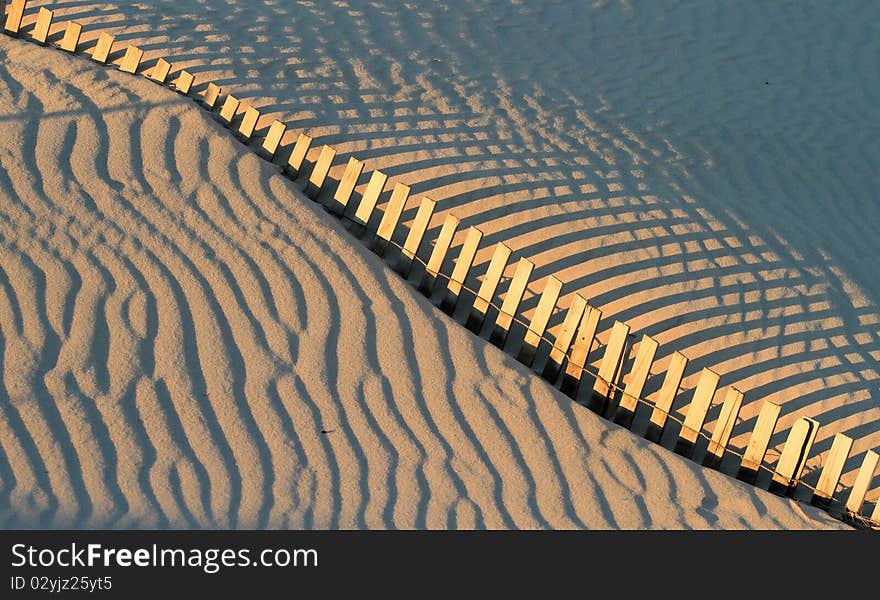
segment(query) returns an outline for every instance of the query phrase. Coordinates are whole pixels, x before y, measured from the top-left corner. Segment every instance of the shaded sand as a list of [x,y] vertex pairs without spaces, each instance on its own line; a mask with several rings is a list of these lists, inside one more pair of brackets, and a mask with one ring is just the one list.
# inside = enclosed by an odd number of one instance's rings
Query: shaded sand
[[[262,130],[276,117],[288,122],[287,148],[302,129],[316,136],[311,161],[323,143],[334,144],[340,154],[331,176],[338,178],[349,155],[366,161],[365,173],[378,168],[414,188],[404,218],[411,221],[423,193],[440,202],[429,234],[432,238],[449,210],[487,234],[468,285],[473,286],[487,266],[491,244],[502,240],[538,265],[524,305],[528,316],[549,274],[564,280],[563,308],[577,290],[605,312],[598,339],[604,343],[614,319],[626,320],[637,336],[647,332],[662,344],[645,393],[653,400],[673,349],[692,359],[674,412],[682,418],[701,367],[711,367],[745,393],[742,421],[734,428],[731,447],[743,450],[763,399],[784,406],[767,462],[774,465],[789,426],[800,416],[815,417],[822,425],[805,479],[814,485],[835,433],[844,432],[856,440],[840,489],[848,490],[866,450],[880,446],[878,379],[880,293],[871,259],[878,254],[878,115],[876,3],[863,2],[785,4],[752,1],[721,5],[682,0],[659,3],[458,1],[428,4],[393,1],[354,3],[172,0],[121,4],[71,0],[30,4],[56,7],[59,20],[74,18],[85,24],[85,49],[91,48],[101,30],[117,35],[116,61],[128,43],[142,44],[148,65],[161,55],[198,75],[198,92],[210,78],[263,111]],[[717,406],[706,421],[710,432],[718,413]],[[868,498],[877,501],[877,479]]]
[[565,398],[505,354],[443,316],[276,171],[238,143],[191,102],[145,80],[0,36],[0,509],[2,527],[581,528],[782,528],[845,527],[822,511],[778,497],[692,463],[611,424]]

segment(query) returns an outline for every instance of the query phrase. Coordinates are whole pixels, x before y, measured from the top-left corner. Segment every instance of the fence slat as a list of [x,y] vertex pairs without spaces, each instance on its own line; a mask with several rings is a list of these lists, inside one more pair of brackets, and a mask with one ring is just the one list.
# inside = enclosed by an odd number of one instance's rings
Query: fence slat
[[261,115],[260,111],[258,109],[249,106],[245,111],[245,113],[237,131],[237,134],[239,138],[245,141],[249,141],[253,135]]
[[131,74],[136,74],[144,53],[139,47],[133,46],[129,46],[126,50],[125,54],[119,67],[120,71]]
[[6,21],[4,26],[4,30],[11,35],[19,35],[27,0],[13,0],[10,6]]
[[528,367],[532,366],[539,346],[560,295],[563,285],[562,281],[554,276],[550,276],[545,286],[537,306],[528,326],[521,346],[517,356],[517,360]]
[[602,311],[594,307],[587,305],[576,335],[560,385],[560,391],[573,399],[577,398],[580,384],[586,363],[594,342],[600,319],[602,315]]
[[629,325],[616,320],[612,329],[594,385],[593,390],[587,403],[587,407],[603,416],[609,405],[609,400],[615,393],[615,387],[618,383],[621,375],[622,365],[625,359],[627,348],[627,341],[630,331]]
[[802,417],[792,425],[779,459],[770,484],[769,491],[780,495],[787,496],[793,493],[799,481],[819,428],[819,423],[811,418]]
[[159,58],[153,68],[149,73],[148,78],[153,81],[160,84],[164,84],[171,69],[171,64],[163,58]]
[[193,74],[185,70],[181,70],[181,71],[177,78],[173,84],[175,91],[181,94],[185,95],[189,94],[194,83],[195,78]]
[[639,401],[650,373],[659,343],[648,335],[643,335],[633,366],[630,372],[614,416],[614,422],[628,429],[631,427]]
[[454,313],[468,274],[472,266],[483,235],[482,231],[474,227],[471,227],[461,248],[450,278],[447,283],[446,293],[441,303],[441,310],[450,315]]
[[283,137],[287,130],[286,124],[276,119],[271,125],[264,140],[258,152],[262,156],[268,160],[274,159]]
[[518,264],[512,280],[498,313],[489,341],[498,347],[503,348],[518,307],[526,290],[535,264],[522,257]]
[[479,335],[485,319],[486,314],[502,277],[512,251],[509,247],[502,243],[498,243],[491,259],[485,275],[475,298],[466,322],[466,328],[474,333]]
[[759,470],[762,464],[771,439],[781,410],[781,406],[765,400],[760,411],[754,428],[740,464],[736,478],[751,484],[756,482]]
[[398,181],[395,185],[388,203],[385,208],[383,215],[374,238],[371,245],[371,249],[380,256],[384,256],[388,243],[392,238],[400,219],[410,192],[410,187]]
[[219,119],[227,125],[231,124],[240,105],[240,100],[231,94],[228,94],[225,99],[218,114]]
[[46,44],[51,26],[54,12],[41,6],[35,26],[32,32],[33,40],[42,45]]
[[300,133],[288,159],[287,163],[285,167],[285,171],[292,179],[296,179],[300,173],[306,156],[310,148],[313,138],[305,133]]
[[309,176],[305,191],[306,195],[315,202],[317,200],[336,155],[335,149],[328,145],[323,146],[318,158]]
[[734,387],[728,387],[723,404],[705,455],[702,464],[708,468],[717,469],[721,463],[742,405],[743,393]]
[[853,439],[839,432],[834,438],[832,446],[811,499],[811,504],[827,510],[831,506],[836,489],[843,471],[844,466],[853,444]]
[[92,54],[92,59],[102,64],[106,64],[108,58],[112,49],[113,44],[115,40],[115,37],[103,31],[100,35]]
[[704,368],[702,372],[680,431],[679,437],[674,448],[675,452],[689,458],[693,456],[693,451],[718,386],[720,376],[710,369]]
[[556,382],[565,356],[569,351],[587,306],[587,301],[582,295],[575,293],[562,325],[553,343],[547,360],[541,372],[541,377],[552,384]]
[[409,276],[413,261],[417,254],[421,245],[437,203],[430,198],[424,197],[420,205],[411,227],[404,243],[399,260],[395,270],[405,278]]
[[668,418],[671,413],[674,401],[678,393],[685,369],[688,363],[688,358],[676,350],[672,356],[652,413],[644,437],[652,442],[659,443],[662,437]]
[[76,52],[82,32],[82,26],[79,22],[71,21],[67,23],[64,36],[59,46],[61,50],[72,53]]
[[865,455],[854,484],[847,501],[845,509],[854,515],[859,516],[861,512],[865,497],[873,480],[880,457],[876,452],[869,450]]
[[436,280],[442,267],[460,221],[458,218],[451,214],[447,214],[425,269],[425,273],[417,289],[429,298],[433,291]]
[[334,214],[343,215],[364,168],[364,163],[354,157],[350,157],[342,177],[339,182],[330,205],[330,209]]
[[880,498],[878,498],[876,502],[875,506],[870,518],[873,523],[880,525]]
[[367,227],[376,205],[383,191],[387,181],[387,176],[379,170],[374,170],[359,203],[353,218],[353,222],[363,228]]

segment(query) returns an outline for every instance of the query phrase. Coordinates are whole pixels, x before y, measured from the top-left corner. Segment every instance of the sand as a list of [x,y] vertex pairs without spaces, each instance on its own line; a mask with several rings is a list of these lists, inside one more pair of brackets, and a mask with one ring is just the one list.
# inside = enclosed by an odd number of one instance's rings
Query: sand
[[[3,37],[1,194],[2,200],[2,452],[0,500],[7,527],[339,527],[784,528],[842,526],[825,514],[704,469],[593,415],[433,308],[269,165],[235,141],[194,104],[139,78]],[[731,445],[743,449],[763,399],[784,405],[767,463],[772,466],[789,424],[802,415],[823,423],[808,469],[814,479],[836,431],[857,439],[842,484],[850,485],[864,452],[877,445],[876,375],[878,304],[870,268],[873,167],[870,86],[847,89],[856,100],[847,103],[821,78],[867,79],[862,19],[814,6],[797,13],[757,5],[734,20],[687,2],[641,9],[622,5],[467,3],[420,5],[233,2],[207,5],[185,1],[143,4],[44,2],[86,25],[86,47],[104,30],[129,43],[214,81],[264,111],[261,129],[276,117],[311,135],[338,148],[336,179],[352,154],[414,188],[404,219],[411,220],[423,194],[440,201],[430,235],[449,211],[486,232],[469,284],[477,284],[494,242],[503,241],[538,265],[524,305],[528,317],[549,274],[564,281],[563,308],[578,291],[604,311],[601,343],[616,318],[662,343],[647,392],[653,398],[673,349],[692,359],[683,388],[692,390],[701,367],[712,367],[747,396]],[[804,33],[829,24],[854,34],[810,38],[810,54],[791,65]],[[843,65],[819,60],[827,55],[856,57]],[[675,410],[685,413],[687,390]]]

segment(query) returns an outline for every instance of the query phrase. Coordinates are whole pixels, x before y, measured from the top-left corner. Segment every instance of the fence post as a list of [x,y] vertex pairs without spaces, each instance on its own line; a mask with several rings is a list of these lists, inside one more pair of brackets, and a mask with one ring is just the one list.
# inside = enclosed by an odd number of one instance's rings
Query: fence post
[[876,452],[869,450],[865,455],[854,484],[847,501],[845,515],[848,513],[852,516],[859,517],[861,512],[865,497],[873,480],[880,456]]
[[555,384],[560,372],[562,364],[572,345],[574,338],[587,306],[587,300],[580,295],[576,293],[570,305],[560,330],[554,341],[547,360],[541,373],[541,377],[550,383]]
[[486,314],[502,277],[512,251],[507,245],[498,242],[483,280],[475,298],[465,325],[467,329],[478,335],[482,328]]
[[614,393],[619,380],[627,348],[627,340],[630,330],[629,326],[617,320],[613,326],[593,388],[590,398],[587,403],[587,407],[603,416],[609,404],[609,399]]
[[410,192],[410,187],[404,184],[397,182],[393,190],[392,194],[386,207],[375,236],[372,243],[371,248],[374,252],[380,256],[384,256],[388,243],[392,238],[403,211]]
[[190,92],[195,78],[191,73],[185,70],[182,70],[173,84],[173,86],[175,91],[183,95],[188,95]]
[[522,257],[519,262],[501,307],[496,317],[495,323],[489,341],[495,346],[503,348],[518,307],[526,289],[535,264]]
[[163,58],[159,58],[153,68],[149,73],[148,78],[153,81],[160,84],[165,84],[166,80],[171,68],[171,64]]
[[245,142],[249,142],[255,130],[261,115],[260,111],[254,107],[248,106],[246,110],[243,118],[235,135],[241,140]]
[[326,144],[322,149],[309,177],[305,191],[306,196],[316,202],[336,155],[335,149]]
[[372,174],[354,215],[353,222],[364,229],[368,226],[371,216],[387,182],[387,176],[379,170],[375,170]]
[[77,49],[81,35],[82,27],[80,23],[73,21],[67,22],[67,24],[64,36],[59,46],[61,50],[71,53],[75,53]]
[[447,283],[447,289],[440,307],[442,311],[449,315],[453,315],[470,269],[477,253],[483,234],[478,228],[471,227],[462,246],[450,277]]
[[279,120],[275,120],[270,127],[268,132],[261,146],[257,152],[264,158],[270,161],[274,159],[278,148],[287,128],[285,124]]
[[13,0],[8,13],[4,28],[5,33],[14,36],[18,36],[20,33],[21,25],[26,5],[27,0]]
[[765,401],[758,416],[755,426],[740,464],[736,477],[740,480],[754,485],[772,436],[781,410],[781,406],[771,402]]
[[740,411],[744,393],[733,387],[728,387],[719,417],[716,423],[702,465],[712,469],[718,469],[724,457],[724,454]]
[[224,123],[228,126],[231,124],[240,105],[240,100],[231,94],[228,94],[225,99],[216,118]]
[[53,18],[54,12],[42,6],[39,11],[38,17],[32,33],[33,40],[41,45],[45,45],[47,41]]
[[782,496],[788,496],[793,493],[799,481],[815,439],[819,426],[818,422],[810,418],[802,417],[792,426],[782,451],[770,484],[769,491]]
[[602,314],[602,311],[587,304],[584,316],[582,317],[578,332],[571,350],[563,377],[560,383],[560,391],[565,394],[573,400],[577,398],[581,380],[588,357],[591,350]]
[[300,133],[295,143],[284,169],[285,172],[290,178],[295,180],[299,176],[306,156],[310,148],[313,138],[305,133]]
[[670,413],[671,413],[674,400],[678,393],[685,369],[688,363],[688,358],[676,350],[672,356],[662,385],[644,436],[648,440],[656,443],[660,442]]
[[417,289],[426,296],[431,297],[436,280],[442,267],[451,244],[457,228],[460,222],[458,218],[451,214],[447,214],[425,269],[425,272]]
[[330,211],[337,215],[343,215],[353,192],[362,174],[364,167],[364,163],[354,157],[350,157],[342,177],[339,182],[330,205]]
[[700,432],[704,423],[706,415],[710,407],[716,391],[720,377],[717,373],[710,369],[704,368],[687,411],[679,436],[674,448],[674,452],[691,459]]
[[92,54],[92,59],[102,64],[106,64],[107,60],[109,57],[115,38],[111,35],[103,31],[100,35]]
[[418,253],[420,247],[436,206],[436,202],[428,197],[424,197],[420,205],[404,244],[395,270],[404,278],[408,278],[412,267],[413,262]]
[[528,326],[521,346],[516,359],[527,367],[532,367],[540,343],[560,295],[563,282],[554,276],[550,276],[545,286],[537,306]]
[[207,109],[212,110],[214,109],[221,93],[222,89],[218,85],[213,82],[209,82],[207,87],[200,101]]
[[843,434],[839,433],[834,436],[831,449],[810,502],[815,506],[828,510],[831,506],[834,494],[854,440]]
[[614,417],[614,422],[628,429],[631,427],[639,401],[650,373],[659,343],[648,335],[643,335],[636,357]]
[[119,71],[131,74],[136,74],[144,53],[139,47],[133,46],[129,46],[126,50],[125,54],[119,67]]

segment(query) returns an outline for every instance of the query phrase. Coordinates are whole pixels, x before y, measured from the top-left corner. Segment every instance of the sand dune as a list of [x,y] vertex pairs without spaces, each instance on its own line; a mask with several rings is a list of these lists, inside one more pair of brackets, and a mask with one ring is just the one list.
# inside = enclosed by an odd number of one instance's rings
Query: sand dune
[[194,104],[161,87],[75,57],[0,36],[0,505],[3,527],[638,528],[767,528],[844,527],[824,512],[786,500],[694,464],[609,423],[573,403],[504,353],[447,319],[269,165],[233,139]]
[[[834,433],[843,432],[857,440],[841,483],[850,487],[866,450],[880,446],[880,412],[877,401],[878,289],[868,257],[876,254],[876,105],[872,3],[849,2],[794,8],[760,2],[708,7],[685,1],[635,7],[629,3],[525,3],[459,1],[425,6],[410,3],[204,2],[177,0],[146,3],[32,2],[57,8],[58,18],[84,22],[87,51],[101,30],[117,35],[116,60],[127,43],[146,49],[147,66],[160,55],[196,73],[201,83],[212,79],[262,111],[261,129],[277,117],[289,124],[286,146],[301,129],[316,136],[311,161],[322,144],[333,144],[340,153],[331,175],[338,178],[349,155],[413,187],[404,219],[411,220],[422,194],[440,201],[431,229],[434,235],[448,211],[486,233],[470,285],[483,274],[494,242],[503,241],[538,265],[524,305],[528,317],[548,275],[564,280],[563,308],[578,291],[605,312],[598,339],[605,343],[611,323],[618,318],[662,343],[646,394],[653,401],[673,349],[691,358],[683,389],[693,390],[701,367],[712,367],[746,396],[730,446],[742,450],[764,399],[782,404],[783,411],[769,457],[771,465],[783,442],[785,430],[800,416],[812,416],[822,423],[806,480],[815,482]],[[673,409],[684,415],[688,390]]]

